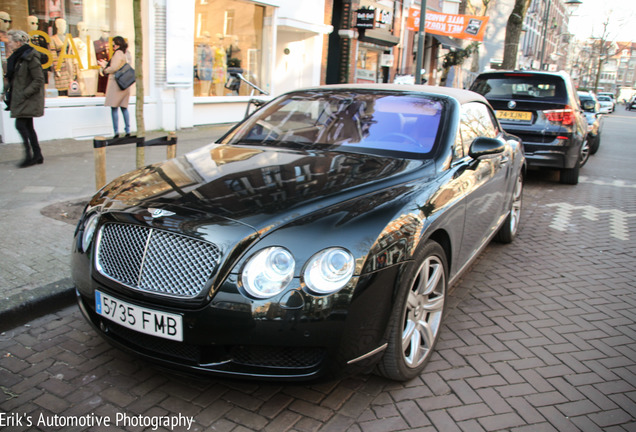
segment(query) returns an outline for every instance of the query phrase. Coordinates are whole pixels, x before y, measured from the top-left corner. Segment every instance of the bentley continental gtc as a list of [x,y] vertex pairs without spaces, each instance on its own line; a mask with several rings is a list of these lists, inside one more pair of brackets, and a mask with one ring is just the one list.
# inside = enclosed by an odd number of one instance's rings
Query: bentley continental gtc
[[324,86],[293,91],[277,97],[236,125],[216,142],[168,161],[150,165],[115,179],[92,197],[79,221],[73,241],[72,270],[80,310],[96,331],[113,345],[170,368],[210,374],[264,379],[301,380],[327,375],[375,372],[394,380],[407,380],[420,374],[431,357],[442,328],[450,288],[492,239],[510,243],[519,232],[525,163],[521,141],[503,130],[486,99],[474,92],[440,87],[381,85]]

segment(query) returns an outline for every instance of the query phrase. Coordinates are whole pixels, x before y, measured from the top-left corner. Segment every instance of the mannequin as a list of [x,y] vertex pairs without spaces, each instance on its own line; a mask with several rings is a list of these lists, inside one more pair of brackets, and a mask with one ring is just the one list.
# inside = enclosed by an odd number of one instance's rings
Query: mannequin
[[95,56],[94,47],[90,44],[88,34],[88,27],[85,22],[81,21],[77,23],[78,37],[74,38],[74,42],[78,52],[81,61],[81,65],[78,65],[78,81],[82,96],[93,96],[97,93],[98,75],[98,71],[89,67],[93,65],[97,64]]
[[213,69],[213,53],[212,48],[210,45],[210,36],[209,32],[205,31],[203,33],[203,41],[197,46],[197,60],[196,60],[198,75],[200,82],[200,96],[210,96],[210,89],[212,81]]
[[[109,44],[110,30],[108,26],[101,26],[101,35],[99,39],[94,42],[94,51],[96,60],[95,65],[100,60],[104,60],[108,61],[110,57],[109,50]],[[108,82],[108,76],[104,75],[105,76],[98,76],[97,93],[105,94],[107,82]]]
[[[27,16],[27,32],[31,33],[31,32],[39,30],[39,19],[35,16]],[[39,35],[31,35],[31,45],[38,46],[44,48],[48,50],[48,44],[46,40],[43,36]],[[45,69],[44,70],[45,85],[49,83],[49,77],[50,67]],[[40,52],[41,60],[42,64],[47,63],[48,57]]]
[[9,14],[4,11],[0,11],[0,59],[1,57],[3,71],[6,71],[6,62],[11,53],[7,44],[8,38],[7,32],[9,31],[11,24],[11,18]]
[[65,59],[58,61],[64,47],[64,40],[67,28],[66,20],[59,18],[55,20],[56,33],[51,38],[51,42],[50,49],[53,55],[53,74],[55,81],[55,86],[60,96],[67,96],[73,71],[72,69],[73,65],[71,59]]
[[227,69],[226,52],[223,46],[224,39],[223,35],[219,33],[217,36],[217,40],[216,44],[213,48],[213,82],[215,86],[215,96],[224,96],[224,88],[226,80]]

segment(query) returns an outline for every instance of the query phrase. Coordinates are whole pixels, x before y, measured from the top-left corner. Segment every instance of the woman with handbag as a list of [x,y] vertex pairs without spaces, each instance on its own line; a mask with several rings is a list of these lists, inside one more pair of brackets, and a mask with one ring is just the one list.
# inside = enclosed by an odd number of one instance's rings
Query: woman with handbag
[[119,137],[119,120],[117,108],[120,108],[124,119],[125,127],[125,136],[130,136],[130,131],[128,107],[131,86],[125,89],[121,89],[117,83],[114,76],[116,72],[129,63],[129,54],[127,50],[128,45],[122,36],[115,36],[113,40],[114,53],[110,61],[98,60],[100,67],[100,74],[109,76],[106,89],[105,106],[111,107],[112,120],[114,133],[114,139]]
[[30,38],[28,34],[21,30],[9,30],[8,35],[8,47],[12,54],[8,59],[5,77],[5,91],[3,98],[11,117],[16,119],[15,126],[22,138],[25,149],[25,160],[17,166],[21,168],[43,163],[43,158],[37,135],[35,131],[33,119],[44,115],[45,96],[44,75],[41,65],[39,53],[29,45]]

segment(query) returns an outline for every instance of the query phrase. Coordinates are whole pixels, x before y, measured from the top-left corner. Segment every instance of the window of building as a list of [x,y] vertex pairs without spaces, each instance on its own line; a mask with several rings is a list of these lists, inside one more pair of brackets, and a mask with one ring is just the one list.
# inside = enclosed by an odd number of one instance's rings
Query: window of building
[[[8,7],[6,11],[10,14],[11,20],[10,29],[23,30],[31,35],[31,43],[39,52],[45,73],[46,87],[46,98],[104,96],[106,89],[107,77],[99,75],[98,59],[109,60],[113,53],[112,38],[119,35],[128,41],[128,60],[133,63],[135,49],[134,44],[134,26],[131,0],[24,0],[21,7]],[[3,60],[11,54],[5,50]]]
[[271,29],[266,23],[266,18],[272,15],[272,8],[241,0],[209,0],[195,2],[194,95],[203,97],[216,96],[249,95],[253,89],[243,81],[237,81],[238,87],[227,88],[226,83],[231,75],[239,73],[247,80],[262,89],[269,86],[269,74],[265,65],[269,64],[267,46]]

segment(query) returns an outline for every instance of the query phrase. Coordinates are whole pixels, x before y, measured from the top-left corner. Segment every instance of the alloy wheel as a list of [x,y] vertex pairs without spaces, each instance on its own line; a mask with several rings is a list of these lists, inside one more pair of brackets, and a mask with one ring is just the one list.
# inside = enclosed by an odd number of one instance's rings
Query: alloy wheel
[[521,214],[522,205],[523,175],[519,175],[515,186],[512,205],[510,216],[510,230],[513,235],[515,235],[517,231],[519,225]]
[[415,368],[425,362],[431,354],[434,343],[440,330],[444,307],[446,282],[444,267],[440,259],[433,255],[426,258],[418,271],[408,295],[402,334],[402,353],[405,364],[410,368]]

